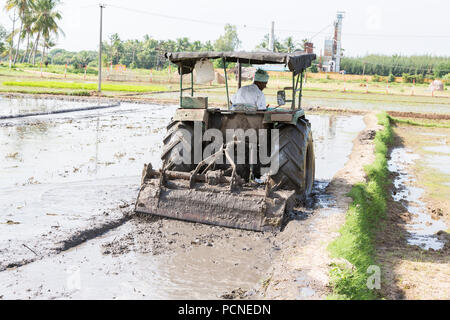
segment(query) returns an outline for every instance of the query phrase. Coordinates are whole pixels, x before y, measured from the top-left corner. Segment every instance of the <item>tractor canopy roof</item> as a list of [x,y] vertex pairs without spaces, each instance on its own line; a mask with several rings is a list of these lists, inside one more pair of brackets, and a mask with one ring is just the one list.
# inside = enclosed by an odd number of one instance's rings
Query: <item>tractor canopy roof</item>
[[228,62],[236,62],[239,60],[240,63],[249,64],[284,64],[296,75],[300,73],[310,66],[311,66],[312,61],[316,59],[316,55],[302,52],[286,53],[262,52],[246,52],[242,51],[236,52],[221,52],[206,51],[202,52],[168,52],[164,55],[172,62],[179,66],[179,71],[181,67],[184,75],[192,71],[197,61],[204,59],[215,59],[224,58]]

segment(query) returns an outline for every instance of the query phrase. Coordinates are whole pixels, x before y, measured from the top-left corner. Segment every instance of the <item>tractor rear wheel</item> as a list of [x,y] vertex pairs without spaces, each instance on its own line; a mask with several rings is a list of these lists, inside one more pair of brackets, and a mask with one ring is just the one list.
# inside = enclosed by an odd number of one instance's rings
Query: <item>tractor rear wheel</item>
[[297,194],[305,198],[312,192],[315,174],[315,162],[314,149],[311,129],[311,125],[307,119],[301,118],[296,125],[282,125],[278,127],[279,131],[279,167],[278,172],[270,176],[277,188],[284,189],[295,190]]
[[[193,160],[194,160],[193,153],[194,126],[192,122],[176,121],[172,121],[167,127],[167,133],[163,141],[164,145],[163,148],[163,152],[161,156],[165,169],[184,172],[188,172],[194,169]],[[187,155],[183,153],[187,151]]]

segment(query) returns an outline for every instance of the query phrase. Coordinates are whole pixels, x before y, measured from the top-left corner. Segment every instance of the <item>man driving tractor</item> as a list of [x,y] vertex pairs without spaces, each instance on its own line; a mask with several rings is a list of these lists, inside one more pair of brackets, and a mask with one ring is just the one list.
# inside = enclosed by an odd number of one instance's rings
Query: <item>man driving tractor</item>
[[237,92],[231,99],[232,105],[249,105],[256,106],[258,110],[266,110],[266,101],[265,96],[262,91],[266,88],[269,77],[268,73],[262,69],[258,69],[255,74],[253,84],[241,87]]

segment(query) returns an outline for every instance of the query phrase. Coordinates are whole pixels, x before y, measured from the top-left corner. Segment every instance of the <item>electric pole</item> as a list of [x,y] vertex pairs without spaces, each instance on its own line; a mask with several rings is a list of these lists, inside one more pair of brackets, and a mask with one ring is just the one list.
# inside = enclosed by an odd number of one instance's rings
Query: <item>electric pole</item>
[[269,51],[274,51],[274,21],[272,21],[271,24],[271,29],[269,37],[269,45],[268,47]]
[[100,27],[99,46],[99,53],[98,72],[98,90],[99,96],[101,93],[101,83],[102,63],[102,11],[105,6],[104,4],[99,4],[100,10]]

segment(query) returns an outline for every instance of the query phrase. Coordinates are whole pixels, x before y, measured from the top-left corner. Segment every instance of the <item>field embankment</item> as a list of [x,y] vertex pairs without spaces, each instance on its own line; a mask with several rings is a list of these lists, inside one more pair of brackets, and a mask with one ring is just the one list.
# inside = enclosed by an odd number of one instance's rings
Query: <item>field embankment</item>
[[375,265],[375,238],[379,220],[385,215],[388,194],[386,188],[389,182],[388,177],[387,161],[388,147],[392,140],[392,131],[388,116],[384,112],[378,116],[379,122],[384,128],[375,135],[375,161],[364,168],[367,175],[367,181],[353,185],[349,195],[353,200],[346,215],[345,223],[339,231],[341,236],[329,245],[329,249],[334,257],[344,259],[347,263],[335,263],[331,273],[331,280],[333,291],[331,298],[346,299],[374,299],[377,295],[372,289],[367,286],[368,277],[367,273],[370,267]]

